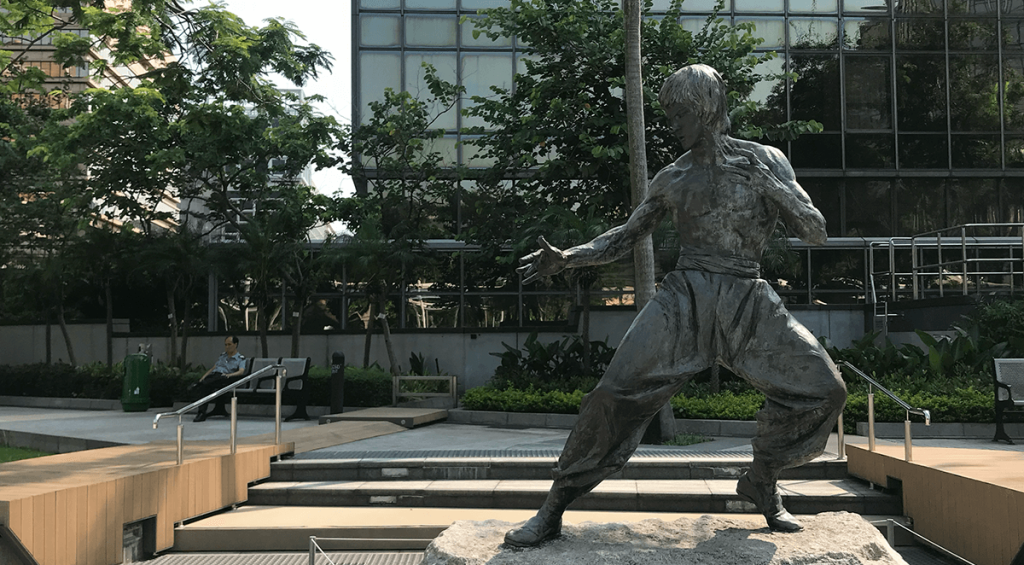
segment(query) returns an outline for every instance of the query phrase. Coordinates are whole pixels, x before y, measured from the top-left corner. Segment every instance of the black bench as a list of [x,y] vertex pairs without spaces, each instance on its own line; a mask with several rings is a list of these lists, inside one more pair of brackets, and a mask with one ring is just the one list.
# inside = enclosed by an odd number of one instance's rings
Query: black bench
[[[308,372],[312,360],[308,358],[252,358],[247,360],[246,375],[250,375],[264,368],[279,364],[284,366],[286,373],[283,384],[282,393],[282,404],[290,404],[295,406],[295,411],[284,420],[289,421],[297,419],[310,420],[307,409],[310,397],[310,386],[308,382]],[[275,393],[276,371],[268,371],[266,376],[255,379],[236,389],[236,394],[240,401],[266,397]]]
[[1004,429],[1004,421],[1007,412],[1024,412],[1024,359],[995,359],[995,409],[996,431],[993,441],[1005,441],[1010,444],[1014,443]]

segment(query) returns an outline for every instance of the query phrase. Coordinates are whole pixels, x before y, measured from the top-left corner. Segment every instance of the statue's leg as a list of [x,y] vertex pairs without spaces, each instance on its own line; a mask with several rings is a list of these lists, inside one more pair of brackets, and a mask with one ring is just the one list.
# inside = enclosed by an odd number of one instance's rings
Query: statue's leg
[[562,513],[571,502],[590,491],[605,478],[621,469],[638,446],[648,423],[660,409],[686,382],[692,375],[709,366],[713,357],[701,343],[698,326],[693,317],[694,301],[688,285],[682,284],[680,289],[664,290],[674,273],[667,278],[662,291],[639,314],[620,344],[612,361],[596,388],[583,399],[579,418],[567,441],[553,474],[555,480],[546,500],[536,516],[521,527],[510,531],[505,538],[507,544],[518,546],[533,546],[560,533]]
[[777,296],[764,281],[756,281],[745,295],[747,306],[730,318],[740,331],[734,331],[723,359],[733,370],[766,395],[765,405],[757,414],[758,430],[753,442],[754,460],[751,469],[741,480],[737,488],[738,494],[756,504],[765,515],[772,529],[786,531],[800,530],[800,526],[784,508],[776,486],[779,474],[784,469],[801,465],[821,454],[845,402],[846,390],[838,370],[814,336],[788,313]]

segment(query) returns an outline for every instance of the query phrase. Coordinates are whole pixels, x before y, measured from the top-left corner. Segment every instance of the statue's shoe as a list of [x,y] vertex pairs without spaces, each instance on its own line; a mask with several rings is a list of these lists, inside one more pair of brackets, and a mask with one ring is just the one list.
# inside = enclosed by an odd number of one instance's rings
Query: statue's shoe
[[516,547],[533,547],[547,540],[552,539],[560,535],[561,527],[561,519],[560,517],[551,522],[543,518],[538,514],[527,521],[522,527],[511,530],[505,534],[505,544]]
[[743,499],[754,504],[765,517],[771,531],[788,532],[797,532],[803,530],[802,526],[783,506],[781,496],[775,484],[758,483],[752,480],[749,473],[742,476],[737,484],[736,493]]

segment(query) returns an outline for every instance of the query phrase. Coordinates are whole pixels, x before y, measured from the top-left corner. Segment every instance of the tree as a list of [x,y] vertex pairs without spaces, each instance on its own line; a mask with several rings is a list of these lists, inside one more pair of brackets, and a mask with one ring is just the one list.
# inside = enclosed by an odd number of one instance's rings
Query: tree
[[[466,114],[484,119],[491,126],[471,131],[482,136],[471,142],[496,163],[480,181],[502,196],[501,182],[516,177],[515,197],[494,199],[489,205],[493,210],[508,202],[525,200],[527,209],[542,210],[553,204],[570,209],[592,210],[612,223],[622,223],[632,208],[628,160],[627,109],[622,93],[626,80],[624,15],[614,0],[512,0],[510,7],[485,10],[474,32],[493,38],[515,36],[524,46],[526,72],[516,75],[511,89],[492,87],[493,96],[474,98]],[[678,144],[662,119],[657,95],[665,78],[683,63],[703,62],[719,69],[730,88],[735,131],[742,136],[791,135],[817,127],[811,122],[754,123],[748,98],[758,78],[754,67],[762,60],[752,52],[760,41],[752,35],[752,25],[731,26],[713,15],[699,33],[692,34],[678,25],[679,6],[677,2],[661,20],[646,18],[641,22],[640,39],[648,73],[643,81],[644,119],[647,156],[654,171],[678,157]],[[475,227],[464,236],[476,243],[517,241],[536,213],[506,214],[496,210],[492,215],[508,220]]]
[[[354,233],[345,250],[349,273],[363,285],[368,305],[364,354],[364,366],[369,363],[373,321],[379,313],[387,313],[387,295],[398,290],[399,286],[433,270],[434,258],[425,244],[428,239],[454,237],[453,225],[444,221],[446,209],[456,198],[463,173],[461,169],[450,170],[433,142],[443,137],[444,130],[431,127],[438,116],[453,107],[464,90],[438,78],[433,67],[425,65],[425,75],[430,95],[427,100],[417,100],[406,92],[385,91],[383,101],[370,103],[371,115],[365,124],[353,132],[353,150],[363,161],[353,163],[350,171],[358,184],[366,187],[358,195],[339,201],[339,215]],[[441,108],[434,113],[431,108]]]

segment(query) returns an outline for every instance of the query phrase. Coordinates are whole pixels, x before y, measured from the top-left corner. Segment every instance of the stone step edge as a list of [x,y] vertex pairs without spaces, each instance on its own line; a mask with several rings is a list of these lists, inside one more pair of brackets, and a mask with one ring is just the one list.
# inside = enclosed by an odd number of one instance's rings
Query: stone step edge
[[[459,458],[405,458],[395,459],[373,458],[349,459],[345,458],[333,459],[287,459],[271,463],[272,468],[332,469],[424,468],[481,467],[506,467],[510,468],[543,466],[547,467],[557,461],[558,457],[461,457]],[[746,452],[747,458],[724,458],[702,457],[697,454],[630,459],[625,467],[724,467],[749,466],[753,455]],[[800,466],[800,468],[825,466],[846,467],[847,460],[836,459],[834,455],[826,455],[826,457],[813,460]]]
[[[494,427],[572,429],[579,416],[575,414],[532,413],[467,410],[463,408],[456,408],[448,411],[448,423],[455,424],[484,425]],[[684,419],[676,419],[676,433],[701,435],[713,437],[739,437],[752,438],[756,433],[756,421]]]

